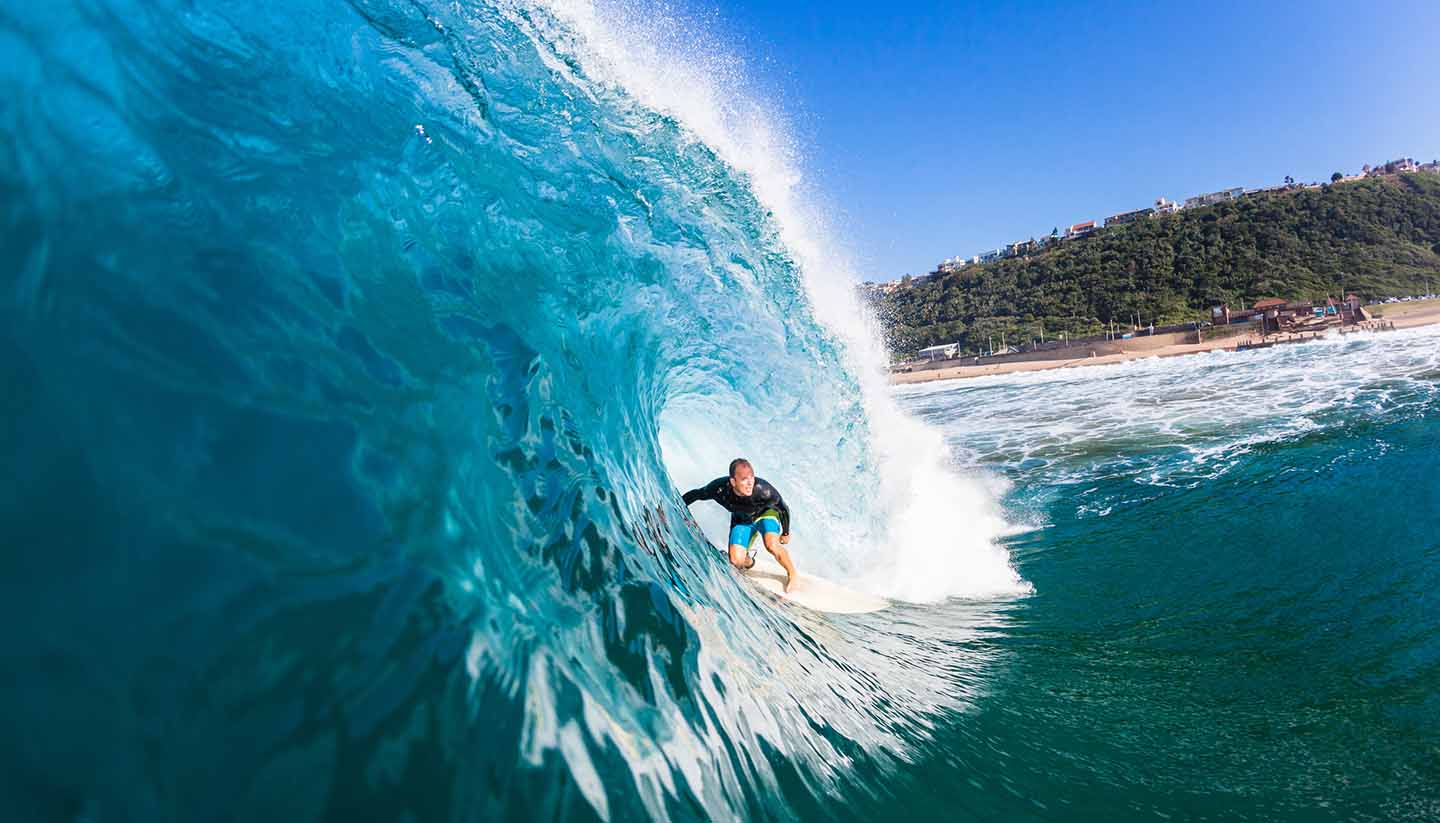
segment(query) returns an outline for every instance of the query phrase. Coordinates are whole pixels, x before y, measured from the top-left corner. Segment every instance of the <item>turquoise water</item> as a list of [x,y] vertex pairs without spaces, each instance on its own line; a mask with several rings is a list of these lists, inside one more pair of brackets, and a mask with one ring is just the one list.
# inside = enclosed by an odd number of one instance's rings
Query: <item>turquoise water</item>
[[959,466],[979,466],[1011,482],[1005,506],[1027,529],[1003,540],[1036,593],[1008,608],[995,647],[1004,650],[984,702],[935,757],[978,781],[954,796],[984,819],[1423,820],[1440,813],[1440,695],[1440,627],[1436,621],[1440,560],[1440,334],[1426,330],[1267,350],[939,384],[906,390],[906,405],[945,428]]
[[[541,2],[253,4],[87,2],[0,5],[0,371],[3,381],[0,606],[7,677],[0,680],[0,799],[15,820],[1051,819],[1412,820],[1437,816],[1437,580],[1437,336],[1413,331],[1291,348],[890,390],[881,353],[778,120],[748,96],[743,76],[705,36],[646,7]],[[880,613],[832,619],[765,600],[734,575],[713,548],[726,520],[713,506],[686,513],[677,492],[714,477],[739,452],[793,504],[797,566],[895,600]]]

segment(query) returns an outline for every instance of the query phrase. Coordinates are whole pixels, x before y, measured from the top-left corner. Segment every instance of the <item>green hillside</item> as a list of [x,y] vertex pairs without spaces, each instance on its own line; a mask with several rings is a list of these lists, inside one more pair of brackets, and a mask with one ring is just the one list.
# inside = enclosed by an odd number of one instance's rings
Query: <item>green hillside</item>
[[1072,336],[1100,333],[1111,321],[1128,327],[1138,315],[1141,323],[1167,324],[1209,318],[1209,307],[1226,301],[1236,309],[1266,297],[1317,299],[1352,291],[1367,299],[1414,294],[1440,287],[1440,174],[1419,173],[1332,184],[1320,188],[1253,194],[1234,201],[1100,230],[1033,255],[966,267],[876,299],[894,353],[909,354],[924,346],[959,341],[966,350],[978,350],[1003,332],[1011,343],[1068,333]]

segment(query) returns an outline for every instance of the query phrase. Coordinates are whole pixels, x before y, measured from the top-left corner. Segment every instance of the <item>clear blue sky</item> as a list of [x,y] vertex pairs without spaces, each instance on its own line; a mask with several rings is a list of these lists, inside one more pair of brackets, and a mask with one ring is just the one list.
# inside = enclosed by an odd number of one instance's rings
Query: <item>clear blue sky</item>
[[880,280],[929,271],[944,257],[970,254],[1080,221],[1224,188],[1278,184],[1286,174],[1308,182],[1405,155],[1426,162],[1440,156],[1440,7],[1433,0],[1392,2],[944,2],[933,0],[817,3],[733,0],[717,5],[691,0],[688,7],[708,19],[721,39],[744,59],[764,98],[778,101],[793,119],[807,154],[806,167],[849,237],[861,278]]

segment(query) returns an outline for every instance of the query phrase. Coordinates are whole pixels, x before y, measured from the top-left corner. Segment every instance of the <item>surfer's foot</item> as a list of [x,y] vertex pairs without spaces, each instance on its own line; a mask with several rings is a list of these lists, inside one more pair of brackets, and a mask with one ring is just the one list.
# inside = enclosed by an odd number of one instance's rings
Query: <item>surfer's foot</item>
[[740,568],[744,570],[748,570],[753,568],[757,559],[753,556],[748,557],[748,564]]
[[792,574],[787,577],[784,587],[784,592],[789,593],[796,583],[798,579],[797,575]]

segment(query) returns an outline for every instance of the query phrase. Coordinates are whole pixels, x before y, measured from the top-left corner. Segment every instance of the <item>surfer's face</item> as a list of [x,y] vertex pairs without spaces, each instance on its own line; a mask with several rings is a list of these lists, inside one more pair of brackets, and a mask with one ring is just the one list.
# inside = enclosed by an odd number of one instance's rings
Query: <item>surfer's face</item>
[[755,483],[755,476],[752,468],[744,466],[739,466],[735,474],[731,476],[730,483],[737,494],[744,496],[750,496],[753,491]]

